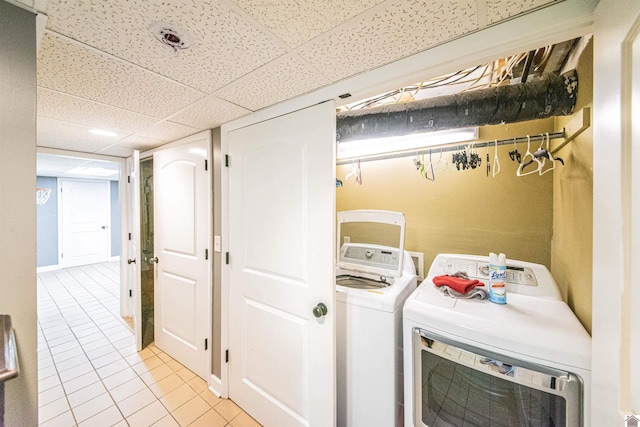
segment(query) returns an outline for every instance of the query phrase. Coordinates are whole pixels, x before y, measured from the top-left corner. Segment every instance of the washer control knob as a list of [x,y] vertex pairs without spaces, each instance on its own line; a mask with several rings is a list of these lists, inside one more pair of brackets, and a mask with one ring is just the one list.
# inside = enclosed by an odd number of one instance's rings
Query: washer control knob
[[365,253],[365,257],[370,259],[371,258],[373,257],[374,253],[374,251],[370,250],[366,250]]

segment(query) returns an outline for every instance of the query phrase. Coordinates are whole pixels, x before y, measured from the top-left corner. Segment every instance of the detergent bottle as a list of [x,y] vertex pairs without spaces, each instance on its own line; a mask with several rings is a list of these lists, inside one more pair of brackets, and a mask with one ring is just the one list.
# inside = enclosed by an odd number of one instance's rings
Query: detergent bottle
[[501,253],[497,255],[494,253],[490,253],[489,260],[489,273],[490,277],[489,286],[489,301],[500,304],[506,304],[506,258],[505,254]]

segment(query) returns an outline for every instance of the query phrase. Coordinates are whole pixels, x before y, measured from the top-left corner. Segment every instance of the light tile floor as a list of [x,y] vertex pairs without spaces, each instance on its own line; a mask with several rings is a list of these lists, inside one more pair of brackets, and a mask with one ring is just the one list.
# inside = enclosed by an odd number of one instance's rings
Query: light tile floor
[[130,325],[119,314],[119,267],[116,261],[42,273],[38,274],[38,310],[39,410],[40,426],[51,427],[92,426],[128,426],[135,427],[158,426],[257,427],[261,426],[231,400],[218,398],[208,390],[206,382],[153,345],[137,353],[135,346],[135,338]]

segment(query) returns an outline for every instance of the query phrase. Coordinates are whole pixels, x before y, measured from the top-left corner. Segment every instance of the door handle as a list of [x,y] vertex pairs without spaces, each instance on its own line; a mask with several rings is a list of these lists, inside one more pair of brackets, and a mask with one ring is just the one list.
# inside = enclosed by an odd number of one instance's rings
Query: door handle
[[101,229],[105,229],[108,227],[106,226],[101,226]]
[[314,316],[317,318],[321,318],[327,314],[328,310],[325,304],[323,303],[318,303],[316,307],[314,307],[312,311]]
[[154,257],[150,259],[149,258],[149,263],[152,264],[157,264],[159,261],[158,257]]
[[129,264],[136,263],[136,259],[135,258],[133,259],[128,259],[127,262]]

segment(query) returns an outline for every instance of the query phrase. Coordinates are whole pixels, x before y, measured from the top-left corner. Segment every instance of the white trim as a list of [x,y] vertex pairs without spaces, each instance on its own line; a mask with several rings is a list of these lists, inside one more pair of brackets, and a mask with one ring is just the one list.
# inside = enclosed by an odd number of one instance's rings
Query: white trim
[[51,265],[47,266],[37,267],[37,274],[43,273],[46,272],[60,270],[62,267],[58,264],[54,265]]

